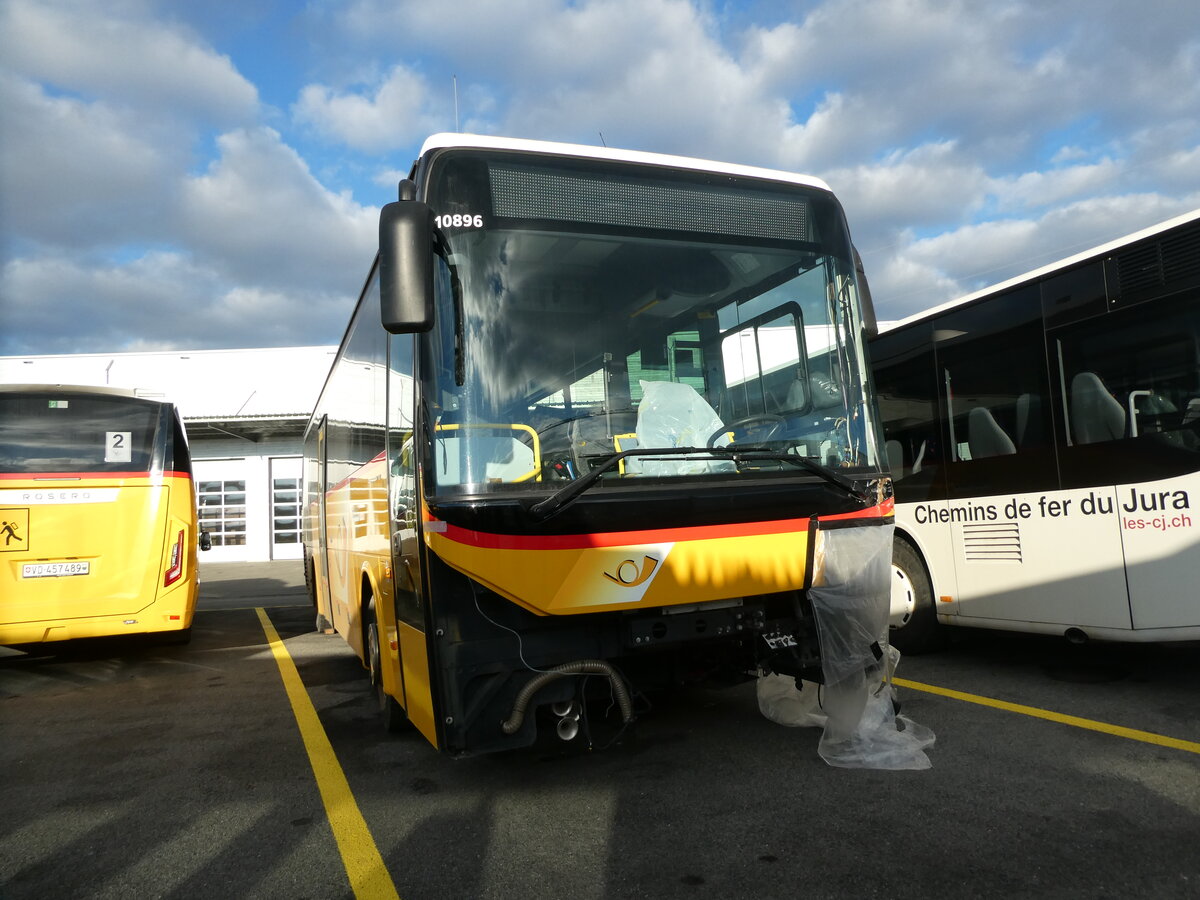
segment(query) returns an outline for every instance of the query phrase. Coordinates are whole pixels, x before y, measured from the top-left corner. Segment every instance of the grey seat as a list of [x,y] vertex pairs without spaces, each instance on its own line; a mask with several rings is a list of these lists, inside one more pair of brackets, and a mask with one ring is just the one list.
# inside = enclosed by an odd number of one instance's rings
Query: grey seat
[[1012,440],[995,419],[989,410],[983,407],[976,407],[971,409],[968,415],[968,445],[973,459],[1015,454],[1016,448]]
[[1084,444],[1121,439],[1125,436],[1126,414],[1121,404],[1108,392],[1098,375],[1092,372],[1082,372],[1075,375],[1071,384],[1071,396],[1070,417],[1073,439],[1076,444]]

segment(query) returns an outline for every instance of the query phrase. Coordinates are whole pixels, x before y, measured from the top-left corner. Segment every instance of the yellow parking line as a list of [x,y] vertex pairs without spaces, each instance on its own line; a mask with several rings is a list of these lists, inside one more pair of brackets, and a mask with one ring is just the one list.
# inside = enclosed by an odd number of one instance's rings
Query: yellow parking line
[[893,684],[899,686],[1056,722],[1072,726],[1193,753],[1200,754],[1200,743],[1165,736],[1028,706],[967,693],[951,689],[911,681],[899,678],[892,678]]
[[347,780],[291,657],[263,608],[255,608],[285,686],[354,895],[361,900],[398,900],[398,894],[348,784]]

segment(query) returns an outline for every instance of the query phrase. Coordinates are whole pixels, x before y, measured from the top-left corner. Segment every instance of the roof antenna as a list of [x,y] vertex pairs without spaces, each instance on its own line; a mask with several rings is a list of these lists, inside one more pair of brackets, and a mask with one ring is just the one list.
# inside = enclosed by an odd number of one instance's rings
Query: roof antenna
[[460,133],[459,114],[458,92],[457,83],[457,76],[452,74],[454,97],[455,119],[455,131]]
[[598,133],[602,144],[606,149],[607,146],[602,131],[599,131]]

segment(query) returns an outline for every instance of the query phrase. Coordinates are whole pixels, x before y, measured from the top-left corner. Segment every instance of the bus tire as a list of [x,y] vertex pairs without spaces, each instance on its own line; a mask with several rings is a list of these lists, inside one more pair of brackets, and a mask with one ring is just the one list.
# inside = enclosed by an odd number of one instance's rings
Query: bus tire
[[903,654],[919,654],[939,649],[945,644],[945,631],[937,621],[932,588],[928,573],[919,553],[901,536],[894,539],[891,572],[892,609],[903,611],[890,617],[889,642]]
[[373,600],[366,609],[366,631],[365,640],[368,668],[384,730],[389,733],[397,733],[404,730],[408,720],[406,712],[394,698],[385,692],[382,671],[382,659],[380,635],[375,613]]

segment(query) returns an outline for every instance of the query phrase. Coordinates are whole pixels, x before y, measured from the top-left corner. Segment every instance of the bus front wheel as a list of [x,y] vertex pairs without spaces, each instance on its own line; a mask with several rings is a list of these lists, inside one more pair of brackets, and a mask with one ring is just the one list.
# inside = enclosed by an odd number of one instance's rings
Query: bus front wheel
[[891,607],[889,619],[889,642],[904,654],[919,654],[940,648],[944,643],[944,630],[937,621],[932,588],[928,574],[919,554],[905,539],[898,537],[894,540],[891,573]]
[[380,635],[373,602],[367,609],[366,646],[370,679],[376,695],[378,705],[385,731],[395,734],[403,729],[407,721],[406,712],[393,697],[385,692],[383,680]]

